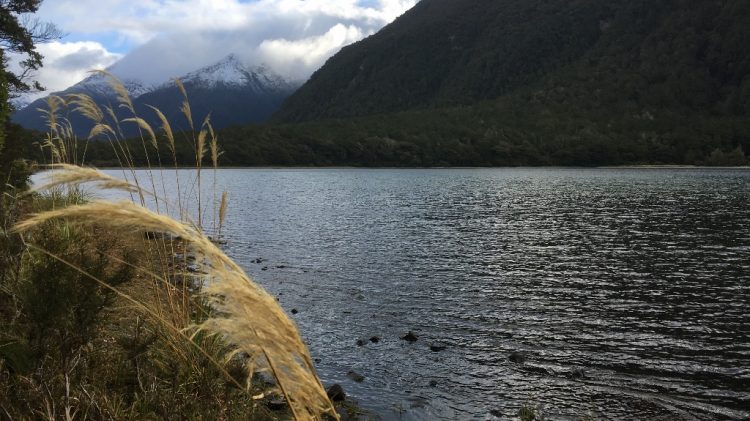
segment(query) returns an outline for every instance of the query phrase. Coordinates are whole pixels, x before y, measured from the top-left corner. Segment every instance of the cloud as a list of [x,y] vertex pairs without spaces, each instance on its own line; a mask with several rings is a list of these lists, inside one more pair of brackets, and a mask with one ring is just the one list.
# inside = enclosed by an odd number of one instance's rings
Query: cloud
[[[81,75],[78,70],[84,63],[103,62],[102,57],[113,57],[112,51],[128,51],[127,55],[111,69],[122,78],[136,78],[156,84],[218,61],[229,53],[235,53],[249,64],[266,64],[288,78],[305,79],[327,59],[342,47],[375,32],[414,5],[417,0],[56,0],[43,2],[38,17],[54,22],[77,40],[98,40],[100,50],[81,51],[64,59],[59,57],[56,64],[49,60],[41,73],[48,81],[68,66],[75,71],[64,76],[66,82],[74,79],[73,74]],[[103,52],[97,61],[96,51]],[[62,82],[49,85],[60,86]]]
[[326,59],[343,47],[363,38],[364,34],[361,29],[353,25],[348,26],[341,24],[337,24],[322,35],[295,40],[280,39],[266,40],[262,41],[256,51],[257,60],[267,64],[272,68],[292,79],[301,79],[309,75],[310,71],[320,67]]
[[[37,45],[38,50],[44,57],[44,67],[32,77],[39,82],[50,92],[62,90],[74,84],[87,76],[87,72],[93,69],[104,69],[121,59],[122,55],[110,52],[103,46],[96,42],[56,42]],[[19,68],[17,63],[22,58],[17,55],[11,57],[10,68],[18,72]],[[45,94],[37,93],[29,96],[26,100],[32,100]]]

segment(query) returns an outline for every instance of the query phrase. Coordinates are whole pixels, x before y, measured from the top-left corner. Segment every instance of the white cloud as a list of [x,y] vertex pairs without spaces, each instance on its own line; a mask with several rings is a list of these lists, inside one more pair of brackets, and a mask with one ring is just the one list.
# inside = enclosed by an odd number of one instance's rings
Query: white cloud
[[[103,69],[111,65],[120,59],[122,55],[109,52],[105,47],[96,42],[55,42],[38,45],[38,50],[44,57],[44,67],[32,77],[38,81],[50,92],[62,90],[74,84],[87,76],[87,72],[93,69]],[[18,71],[18,56],[12,56],[11,61],[11,68]],[[32,100],[45,94],[37,93],[29,96],[25,99]]]
[[338,23],[323,35],[296,40],[279,39],[265,40],[258,46],[257,53],[258,61],[266,63],[273,69],[294,79],[301,79],[307,76],[311,69],[315,69],[321,66],[325,60],[344,46],[363,38],[364,32],[354,25],[346,26]]
[[[105,49],[114,50],[135,46],[112,70],[121,78],[137,77],[149,83],[159,83],[212,63],[233,52],[251,64],[266,63],[287,77],[304,79],[342,47],[375,32],[414,5],[418,0],[142,0],[49,0],[44,2],[38,14],[40,18],[53,22],[77,39],[99,39],[105,44],[103,57],[114,57]],[[58,87],[83,76],[76,65],[85,61],[81,55],[60,61],[57,66],[49,58],[39,77],[51,86]],[[68,64],[77,70],[66,73],[62,69]],[[51,50],[60,51],[60,45],[55,45]]]

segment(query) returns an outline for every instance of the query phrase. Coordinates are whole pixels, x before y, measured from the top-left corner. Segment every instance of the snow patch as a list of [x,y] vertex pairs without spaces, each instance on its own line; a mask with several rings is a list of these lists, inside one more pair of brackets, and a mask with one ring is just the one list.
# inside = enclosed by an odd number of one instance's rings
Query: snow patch
[[235,87],[248,87],[252,90],[258,92],[269,90],[287,89],[291,85],[280,76],[272,71],[266,66],[249,67],[244,65],[235,54],[230,54],[219,62],[190,73],[180,78],[183,83],[193,83],[208,88],[213,88],[220,85]]
[[[112,87],[110,77],[101,73],[94,73],[82,81],[65,91],[86,91],[91,94],[103,96],[109,96],[114,95],[114,91]],[[154,86],[149,86],[140,81],[133,79],[120,80],[123,85],[132,99],[135,99],[144,94],[154,90]]]

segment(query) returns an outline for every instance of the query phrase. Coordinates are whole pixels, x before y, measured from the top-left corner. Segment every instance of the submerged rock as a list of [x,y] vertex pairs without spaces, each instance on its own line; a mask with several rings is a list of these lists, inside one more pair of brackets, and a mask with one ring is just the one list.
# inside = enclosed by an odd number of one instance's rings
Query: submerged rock
[[429,382],[429,386],[432,387],[436,387],[437,385],[438,384],[436,380],[432,380]]
[[365,377],[358,373],[352,370],[351,370],[347,373],[347,377],[352,380],[358,383],[360,383],[364,381]]
[[373,336],[369,339],[371,343],[376,343],[380,342],[381,338],[378,336]]
[[227,241],[223,239],[216,237],[218,238],[211,237],[213,236],[207,236],[208,240],[215,244],[220,245],[226,245],[227,243]]
[[330,400],[336,402],[340,402],[346,400],[346,395],[341,385],[337,384],[334,384],[327,389],[326,392]]
[[526,355],[520,352],[513,352],[509,355],[508,359],[512,362],[520,364],[524,363],[526,360]]
[[532,365],[524,365],[524,370],[531,373],[534,373],[546,375],[555,374],[552,372],[547,368],[542,366]]
[[365,341],[361,339],[358,339],[356,343],[359,346],[363,346],[365,345]]
[[446,345],[440,344],[433,344],[431,345],[430,346],[430,350],[433,352],[439,352],[444,350],[448,347]]
[[587,378],[585,370],[581,368],[575,368],[577,369],[572,369],[568,374],[568,376],[574,379],[583,379]]
[[410,330],[407,334],[400,338],[400,339],[404,340],[408,342],[415,342],[418,340],[418,336],[411,331]]

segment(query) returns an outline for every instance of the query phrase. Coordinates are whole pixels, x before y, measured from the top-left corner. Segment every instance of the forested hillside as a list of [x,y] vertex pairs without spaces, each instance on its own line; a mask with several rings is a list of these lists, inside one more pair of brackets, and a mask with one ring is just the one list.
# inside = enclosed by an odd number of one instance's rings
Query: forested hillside
[[740,115],[749,111],[750,97],[750,3],[743,0],[476,0],[469,2],[458,0],[423,0],[413,9],[377,34],[344,49],[325,64],[285,105],[277,115],[279,121],[303,121],[324,118],[335,118],[463,104],[515,94],[520,90],[533,89],[536,100],[593,110],[605,108],[614,115],[623,112],[651,113],[662,112]]
[[745,163],[750,145],[750,2],[739,0],[578,0],[422,0],[416,7],[373,36],[340,51],[286,102],[274,119],[289,125],[229,129],[224,137],[229,151],[235,142],[249,145],[226,157],[237,163],[327,163],[367,165],[611,165],[657,163],[664,164],[735,165]]

